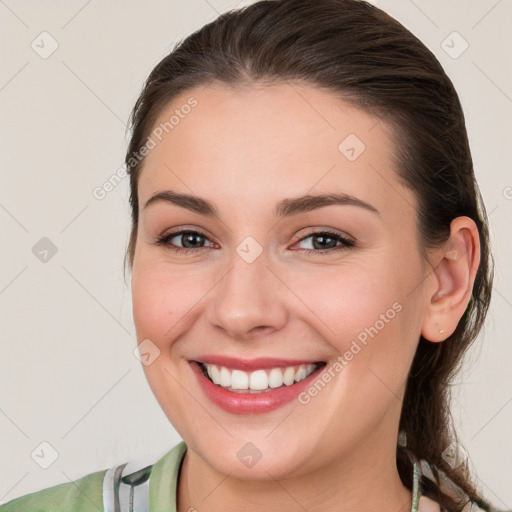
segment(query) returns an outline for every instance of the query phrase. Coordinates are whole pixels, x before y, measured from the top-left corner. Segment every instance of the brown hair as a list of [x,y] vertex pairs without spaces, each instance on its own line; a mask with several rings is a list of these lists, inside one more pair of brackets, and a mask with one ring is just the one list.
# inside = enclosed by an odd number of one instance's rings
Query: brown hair
[[[359,0],[263,0],[241,9],[225,13],[181,41],[151,72],[131,114],[132,135],[126,155],[131,187],[132,229],[126,256],[132,269],[138,225],[138,180],[144,161],[133,158],[146,142],[162,109],[177,95],[194,87],[217,83],[235,87],[271,84],[291,80],[322,88],[380,118],[394,128],[397,174],[418,198],[418,234],[421,250],[440,247],[449,237],[451,220],[459,216],[469,216],[476,224],[480,235],[481,260],[474,284],[472,298],[454,333],[443,343],[432,343],[421,337],[409,374],[400,421],[400,430],[407,438],[407,447],[397,444],[397,467],[404,485],[412,490],[412,464],[415,457],[424,461],[434,477],[421,476],[422,492],[439,502],[444,510],[460,511],[469,500],[483,507],[488,506],[476,490],[466,461],[459,465],[447,463],[444,451],[457,440],[449,408],[451,382],[467,349],[480,332],[490,303],[493,275],[493,259],[490,252],[487,216],[475,178],[462,107],[452,83],[433,54],[405,27],[378,8]],[[458,498],[445,487],[447,478],[463,491]]]

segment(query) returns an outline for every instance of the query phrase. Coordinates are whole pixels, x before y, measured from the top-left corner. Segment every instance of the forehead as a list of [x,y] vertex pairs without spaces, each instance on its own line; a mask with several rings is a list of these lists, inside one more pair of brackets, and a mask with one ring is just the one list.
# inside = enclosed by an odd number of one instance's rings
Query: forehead
[[403,188],[396,175],[390,127],[386,123],[336,97],[333,93],[302,84],[288,82],[275,85],[231,88],[220,85],[193,88],[178,96],[160,113],[151,136],[156,144],[146,156],[139,182],[139,196],[141,208],[147,199],[157,191],[169,188],[209,199],[216,204],[244,208],[272,207],[279,199],[303,195],[307,193],[346,192],[372,203],[379,209],[408,209],[415,203],[411,191]]

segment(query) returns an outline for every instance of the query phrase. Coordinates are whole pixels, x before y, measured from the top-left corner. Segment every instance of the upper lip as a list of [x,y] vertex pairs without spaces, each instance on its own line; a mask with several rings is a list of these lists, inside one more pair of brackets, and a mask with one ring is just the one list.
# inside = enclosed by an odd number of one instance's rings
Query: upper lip
[[214,364],[228,368],[246,371],[271,368],[293,366],[324,363],[323,361],[311,360],[298,360],[264,357],[252,359],[244,359],[227,356],[217,355],[203,355],[194,360],[201,363]]

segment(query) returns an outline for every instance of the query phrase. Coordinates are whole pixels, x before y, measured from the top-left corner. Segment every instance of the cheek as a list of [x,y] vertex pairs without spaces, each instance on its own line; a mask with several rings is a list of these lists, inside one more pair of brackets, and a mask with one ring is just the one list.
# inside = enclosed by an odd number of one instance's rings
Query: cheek
[[[310,275],[294,282],[298,297],[307,297],[306,302],[310,310],[307,322],[314,325],[324,338],[337,352],[338,360],[343,367],[337,366],[336,374],[341,371],[343,384],[347,389],[367,390],[370,396],[375,391],[375,387],[382,387],[379,377],[394,391],[398,390],[406,377],[415,345],[411,315],[415,313],[406,303],[406,298],[401,290],[402,284],[396,275],[390,270],[393,266],[387,266],[381,265],[350,266],[346,271],[341,267],[312,279]],[[382,389],[385,394],[389,392]]]
[[166,292],[156,273],[149,268],[139,265],[134,271],[132,275],[132,293],[133,315],[139,343],[142,339],[149,338],[154,342],[158,344],[165,329],[165,325],[169,325],[166,321],[166,313],[172,305],[167,302],[172,295]]
[[325,336],[340,352],[347,348],[347,343],[377,323],[378,331],[383,330],[384,322],[388,325],[388,321],[396,318],[401,298],[399,291],[394,285],[394,280],[390,278],[389,273],[380,268],[370,265],[352,265],[345,268],[341,265],[337,268],[321,269],[315,274],[311,272],[294,276],[294,290],[298,297],[302,297],[309,309],[311,318]]
[[187,270],[178,266],[171,267],[164,262],[154,261],[138,262],[132,273],[132,293],[133,315],[139,343],[142,339],[149,338],[162,349],[183,332],[197,316],[201,306],[202,300],[208,291],[208,280],[206,274]]
[[179,356],[179,350],[174,342],[186,331],[197,316],[200,300],[206,293],[201,287],[205,280],[181,273],[160,262],[151,261],[143,262],[141,257],[132,270],[132,291],[133,315],[138,342],[148,339],[158,347],[160,353],[151,364],[143,365],[143,371],[155,397],[169,420],[182,436],[186,435],[193,421],[185,412],[190,408],[189,395],[183,392],[183,387],[178,383],[186,380],[185,367]]

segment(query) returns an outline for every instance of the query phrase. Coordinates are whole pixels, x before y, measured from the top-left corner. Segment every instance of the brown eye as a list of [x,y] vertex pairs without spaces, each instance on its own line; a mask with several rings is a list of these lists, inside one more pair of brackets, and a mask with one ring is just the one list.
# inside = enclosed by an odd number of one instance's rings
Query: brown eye
[[301,239],[299,243],[312,238],[311,248],[301,249],[308,253],[324,254],[333,253],[331,252],[353,247],[356,243],[336,233],[325,231],[311,233]]
[[[205,248],[204,241],[209,240],[206,236],[199,232],[191,230],[182,230],[175,232],[169,233],[159,238],[154,244],[156,245],[160,245],[177,252],[185,252],[183,253]],[[176,245],[176,243],[172,242],[175,239],[180,240],[182,245],[183,246]]]

